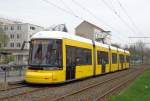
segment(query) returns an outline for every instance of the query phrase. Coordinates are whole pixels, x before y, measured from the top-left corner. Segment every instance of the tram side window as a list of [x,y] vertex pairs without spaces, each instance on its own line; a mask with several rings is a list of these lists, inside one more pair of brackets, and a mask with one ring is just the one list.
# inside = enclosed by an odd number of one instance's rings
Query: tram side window
[[109,63],[108,58],[108,52],[100,51],[97,52],[98,60],[98,64],[108,64]]
[[92,62],[91,59],[92,61],[91,56],[91,50],[87,49],[80,48],[76,48],[76,64],[79,65],[91,65]]
[[123,55],[119,55],[120,63],[124,63],[124,56]]
[[112,64],[118,63],[117,62],[117,54],[113,53],[112,54]]
[[85,59],[84,57],[85,61],[85,64],[89,64],[88,65],[92,64],[92,63],[91,50],[85,49],[84,51],[84,55]]
[[83,52],[81,48],[77,48],[76,51],[76,64],[79,65],[83,64],[83,58],[84,60],[83,53]]

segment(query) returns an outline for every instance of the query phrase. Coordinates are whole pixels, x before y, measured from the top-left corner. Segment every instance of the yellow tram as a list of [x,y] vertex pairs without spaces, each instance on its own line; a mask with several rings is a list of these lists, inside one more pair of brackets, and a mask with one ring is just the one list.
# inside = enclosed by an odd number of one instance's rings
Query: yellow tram
[[93,76],[99,75],[124,69],[129,68],[129,55],[130,55],[128,51],[104,44],[92,41],[92,40],[81,37],[64,32],[54,31],[42,31],[33,35],[30,43],[29,66],[25,74],[25,80],[27,83],[44,84],[49,84],[66,82],[74,80],[81,79]]

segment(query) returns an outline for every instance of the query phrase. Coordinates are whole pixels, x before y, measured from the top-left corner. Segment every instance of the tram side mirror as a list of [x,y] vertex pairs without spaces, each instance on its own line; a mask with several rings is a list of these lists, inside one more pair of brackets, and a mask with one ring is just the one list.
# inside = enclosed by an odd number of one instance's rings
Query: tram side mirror
[[32,43],[29,41],[24,41],[22,45],[21,50],[24,50],[25,44],[28,43]]

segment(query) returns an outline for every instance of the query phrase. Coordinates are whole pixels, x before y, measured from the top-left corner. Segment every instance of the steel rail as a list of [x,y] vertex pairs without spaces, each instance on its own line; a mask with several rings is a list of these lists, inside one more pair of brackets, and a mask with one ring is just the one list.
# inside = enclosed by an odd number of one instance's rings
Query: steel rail
[[[43,87],[45,88],[41,87],[43,88],[36,88],[33,90],[25,92],[21,92],[21,93],[7,96],[3,97],[0,98],[0,101],[2,100],[6,100],[12,98],[24,95],[30,93],[31,93],[42,90],[49,88],[50,87]],[[27,86],[26,85],[26,87],[27,87]]]
[[[139,71],[139,70],[136,69],[136,70],[131,71],[120,76],[115,77],[110,79],[105,80],[101,82],[88,86],[82,89],[80,89],[71,93],[67,94],[64,95],[51,100],[52,101],[58,101],[70,96],[74,95],[87,90],[94,87],[101,85],[116,79],[121,78],[127,75],[127,74],[131,74],[131,73]],[[43,99],[39,100],[40,101]]]
[[108,91],[102,95],[96,98],[95,101],[102,101],[100,100],[104,101],[103,97],[104,98],[108,96],[109,96],[109,94],[120,88],[125,85],[131,82],[137,78],[137,77],[143,73],[143,71],[140,71],[140,73],[138,73],[135,75],[136,76],[131,79],[129,79],[118,85],[112,88]]
[[6,91],[19,88],[25,87],[29,86],[25,84],[14,84],[12,85],[8,85],[8,88],[7,85],[4,89],[0,89],[0,93],[4,91]]
[[[131,74],[132,72],[136,72],[140,70],[134,69],[134,70],[124,74],[120,76],[115,77],[110,79],[105,80],[99,83],[92,85],[89,86],[74,92],[69,94],[66,94],[55,99],[51,100],[52,101],[57,101],[69,96],[73,95],[86,90],[90,88],[93,88],[94,87],[108,82],[119,78],[122,77],[126,76],[127,74]],[[7,100],[8,99],[17,97],[22,96],[26,94],[28,94],[42,90],[44,90],[50,87],[43,87],[41,88],[36,88],[33,90],[19,93],[19,94],[10,95],[5,97],[2,97],[1,96],[0,101],[3,100]]]

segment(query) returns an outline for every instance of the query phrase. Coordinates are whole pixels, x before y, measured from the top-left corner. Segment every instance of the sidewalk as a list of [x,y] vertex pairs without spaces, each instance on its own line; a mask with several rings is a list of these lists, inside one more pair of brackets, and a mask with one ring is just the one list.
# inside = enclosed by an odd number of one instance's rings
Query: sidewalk
[[[20,73],[17,71],[10,71],[12,72],[7,72],[7,74],[4,73],[6,72],[0,72],[0,83],[11,82],[23,81],[24,79],[24,73]],[[6,78],[5,76],[6,74]]]
[[24,77],[22,76],[14,76],[12,77],[7,77],[5,81],[5,78],[3,77],[4,78],[0,77],[0,83],[10,82],[14,82],[23,81],[24,79]]

